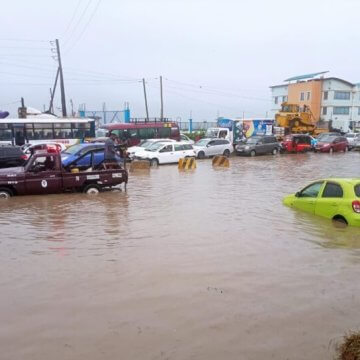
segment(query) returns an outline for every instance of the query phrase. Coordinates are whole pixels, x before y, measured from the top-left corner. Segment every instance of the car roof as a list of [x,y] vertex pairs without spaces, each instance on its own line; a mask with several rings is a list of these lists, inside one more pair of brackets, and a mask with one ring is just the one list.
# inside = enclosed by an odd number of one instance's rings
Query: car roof
[[321,179],[314,181],[313,180],[313,184],[315,182],[325,181],[330,182],[334,182],[345,183],[351,185],[355,185],[360,184],[360,178],[323,178],[325,179]]

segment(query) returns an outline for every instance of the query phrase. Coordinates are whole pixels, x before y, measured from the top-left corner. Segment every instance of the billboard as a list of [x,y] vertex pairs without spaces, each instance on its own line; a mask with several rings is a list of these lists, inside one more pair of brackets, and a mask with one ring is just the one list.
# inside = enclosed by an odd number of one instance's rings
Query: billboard
[[257,135],[272,135],[274,120],[267,119],[259,120],[253,119],[255,120],[240,120],[235,122],[234,131],[234,143],[241,141],[242,139]]

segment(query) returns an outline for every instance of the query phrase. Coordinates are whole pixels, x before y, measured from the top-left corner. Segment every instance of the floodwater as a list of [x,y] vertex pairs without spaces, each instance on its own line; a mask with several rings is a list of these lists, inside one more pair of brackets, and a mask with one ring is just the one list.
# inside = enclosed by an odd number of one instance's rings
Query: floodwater
[[333,359],[335,347],[347,331],[360,329],[360,228],[337,228],[329,221],[284,207],[281,202],[282,196],[296,191],[313,179],[331,176],[360,176],[360,152],[345,154],[314,154],[232,158],[230,169],[213,169],[209,160],[199,161],[197,169],[191,172],[179,172],[176,166],[162,166],[146,174],[131,174],[127,193],[118,191],[91,197],[80,194],[28,197],[20,197],[2,201],[0,205],[0,321],[0,360],[101,360],[196,359],[200,360],[237,359]]

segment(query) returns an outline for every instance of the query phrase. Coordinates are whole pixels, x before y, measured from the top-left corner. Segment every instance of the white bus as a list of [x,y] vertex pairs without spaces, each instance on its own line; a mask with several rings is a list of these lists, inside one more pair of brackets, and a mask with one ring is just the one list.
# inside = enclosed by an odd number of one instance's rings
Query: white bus
[[17,118],[6,118],[0,120],[0,145],[5,144],[9,144],[22,146],[27,143],[34,144],[48,142],[52,142],[61,143],[67,146],[75,144],[86,138],[95,138],[95,120],[87,118],[27,118],[23,119]]

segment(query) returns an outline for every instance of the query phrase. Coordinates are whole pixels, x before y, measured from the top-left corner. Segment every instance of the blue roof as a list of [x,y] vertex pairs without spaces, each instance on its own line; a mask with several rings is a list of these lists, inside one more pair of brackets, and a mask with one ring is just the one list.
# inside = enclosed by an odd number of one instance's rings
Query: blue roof
[[283,81],[292,81],[308,79],[313,78],[319,75],[324,74],[330,71],[324,71],[322,72],[312,73],[310,74],[302,75],[289,78]]

